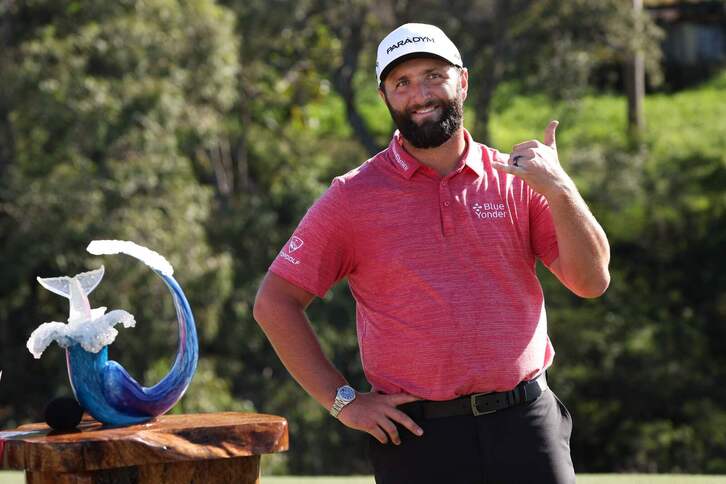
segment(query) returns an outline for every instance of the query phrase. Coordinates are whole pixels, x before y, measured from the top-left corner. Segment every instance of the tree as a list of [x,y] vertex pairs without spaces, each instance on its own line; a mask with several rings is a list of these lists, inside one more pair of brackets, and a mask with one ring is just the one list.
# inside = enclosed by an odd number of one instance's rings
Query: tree
[[[144,266],[119,257],[94,259],[83,250],[92,238],[130,239],[165,254],[175,267],[195,309],[202,339],[214,334],[219,325],[221,296],[230,289],[229,258],[215,254],[206,242],[205,225],[210,209],[212,192],[196,182],[190,161],[179,148],[187,138],[213,136],[222,126],[222,112],[235,101],[236,52],[232,16],[207,0],[176,2],[157,0],[108,4],[100,1],[61,3],[49,1],[5,5],[0,24],[16,33],[2,55],[3,114],[5,134],[14,141],[5,157],[4,175],[0,183],[0,243],[4,256],[0,264],[0,354],[4,371],[1,419],[5,424],[38,417],[43,403],[55,392],[68,391],[61,351],[52,348],[39,363],[30,359],[23,343],[39,323],[66,317],[67,303],[36,285],[35,277],[78,273],[103,263],[107,266],[106,280],[90,297],[95,305],[124,308],[136,315],[137,328],[122,332],[110,353],[120,352],[127,369],[140,376],[151,363],[148,354],[172,354],[175,343],[174,309],[164,286]],[[22,394],[23,400],[8,401],[6,396]]]

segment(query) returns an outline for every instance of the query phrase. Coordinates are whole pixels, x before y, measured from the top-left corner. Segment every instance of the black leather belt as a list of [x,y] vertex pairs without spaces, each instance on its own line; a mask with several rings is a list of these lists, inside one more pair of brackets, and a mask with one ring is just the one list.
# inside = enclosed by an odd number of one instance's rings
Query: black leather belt
[[488,414],[514,406],[531,402],[535,400],[548,388],[545,374],[543,373],[534,379],[520,383],[512,391],[474,394],[447,401],[417,401],[402,405],[399,408],[413,418],[422,418],[426,419],[470,415],[478,416]]

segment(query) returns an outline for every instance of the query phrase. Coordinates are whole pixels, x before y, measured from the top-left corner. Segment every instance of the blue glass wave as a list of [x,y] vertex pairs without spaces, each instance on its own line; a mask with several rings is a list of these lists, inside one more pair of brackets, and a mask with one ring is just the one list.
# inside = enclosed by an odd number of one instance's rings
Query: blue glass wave
[[116,361],[108,360],[108,346],[97,353],[86,352],[80,345],[76,344],[66,349],[66,357],[69,377],[73,391],[81,406],[97,420],[108,425],[121,426],[142,423],[165,413],[173,407],[186,391],[195,373],[198,359],[198,339],[193,314],[182,289],[174,278],[155,271],[164,281],[172,294],[176,310],[179,332],[179,340],[175,362],[167,375],[158,383],[151,387],[143,387]]

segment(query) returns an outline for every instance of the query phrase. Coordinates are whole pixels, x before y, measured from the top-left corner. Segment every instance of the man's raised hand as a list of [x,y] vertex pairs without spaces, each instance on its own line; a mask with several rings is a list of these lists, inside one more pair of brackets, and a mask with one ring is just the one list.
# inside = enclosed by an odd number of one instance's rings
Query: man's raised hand
[[556,142],[556,131],[559,121],[551,120],[545,130],[543,143],[537,140],[525,141],[514,146],[507,162],[501,161],[492,161],[492,167],[498,170],[523,178],[531,188],[548,198],[565,189],[574,187],[572,181],[562,168],[559,161]]

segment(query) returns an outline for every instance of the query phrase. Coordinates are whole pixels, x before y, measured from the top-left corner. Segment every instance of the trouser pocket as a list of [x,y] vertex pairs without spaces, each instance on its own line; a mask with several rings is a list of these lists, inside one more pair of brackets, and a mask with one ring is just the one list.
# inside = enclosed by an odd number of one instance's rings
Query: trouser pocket
[[552,394],[558,406],[560,413],[562,417],[563,437],[566,437],[567,441],[569,442],[571,435],[573,426],[573,422],[571,414],[565,405],[553,391]]

